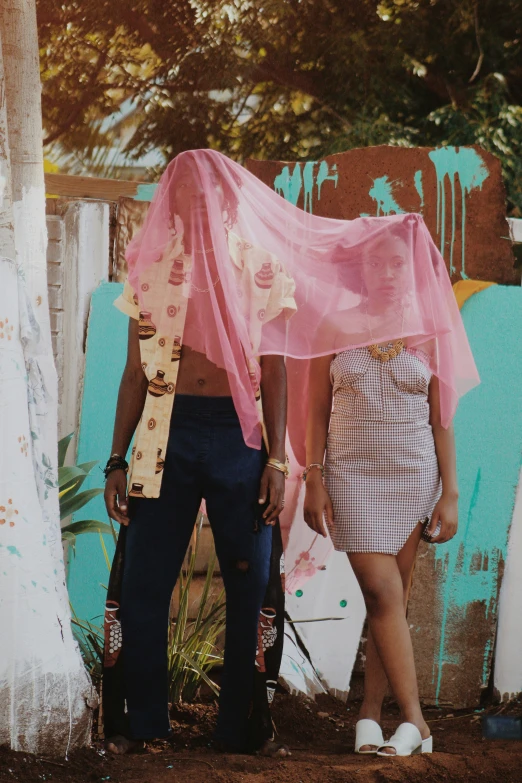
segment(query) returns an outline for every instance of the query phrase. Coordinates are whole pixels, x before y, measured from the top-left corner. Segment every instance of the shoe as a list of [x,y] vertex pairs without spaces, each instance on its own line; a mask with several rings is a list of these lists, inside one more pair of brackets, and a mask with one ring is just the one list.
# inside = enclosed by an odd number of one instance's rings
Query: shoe
[[[355,754],[372,755],[376,754],[378,749],[384,744],[384,739],[380,725],[377,722],[370,719],[361,719],[356,724]],[[365,746],[374,746],[373,750],[359,750]]]
[[[409,756],[424,753],[432,753],[433,749],[433,738],[431,736],[423,740],[419,730],[414,724],[408,723],[401,723],[392,738],[380,746],[377,751],[377,755],[382,757]],[[395,754],[386,753],[384,748],[394,748]]]

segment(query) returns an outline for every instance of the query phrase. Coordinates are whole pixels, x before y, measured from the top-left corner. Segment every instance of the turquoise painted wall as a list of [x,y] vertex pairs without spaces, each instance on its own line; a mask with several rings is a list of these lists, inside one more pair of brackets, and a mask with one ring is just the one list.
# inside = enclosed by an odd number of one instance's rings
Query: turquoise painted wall
[[[99,460],[99,468],[103,468],[110,453],[118,390],[126,358],[128,318],[112,305],[123,289],[122,284],[104,283],[93,293],[88,328],[86,352],[86,363],[78,445],[78,463],[94,460]],[[76,537],[76,555],[71,554],[69,559],[68,578],[69,597],[74,611],[80,619],[99,623],[102,619],[105,596],[103,585],[107,585],[109,574],[98,534],[86,534]],[[103,496],[98,496],[73,517],[76,519],[95,519],[108,522]],[[84,484],[85,488],[103,486],[103,475],[97,466]],[[109,555],[112,559],[114,548],[112,536],[103,536]]]
[[[459,530],[453,542],[434,549],[440,569],[439,593],[442,606],[442,632],[440,644],[434,662],[434,679],[439,695],[444,674],[444,664],[460,637],[460,627],[471,605],[477,602],[483,606],[486,616],[496,618],[499,583],[499,563],[505,559],[522,457],[522,407],[520,403],[520,391],[522,387],[522,364],[519,360],[522,329],[522,291],[521,287],[493,286],[473,296],[463,305],[462,314],[482,383],[461,400],[455,419],[459,486]],[[482,684],[487,685],[490,657],[494,635],[485,645]],[[455,663],[466,664],[464,649]]]

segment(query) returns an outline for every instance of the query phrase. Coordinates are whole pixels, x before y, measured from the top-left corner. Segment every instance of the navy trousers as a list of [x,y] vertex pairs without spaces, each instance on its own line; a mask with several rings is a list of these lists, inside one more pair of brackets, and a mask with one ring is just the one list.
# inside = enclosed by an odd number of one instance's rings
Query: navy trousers
[[156,499],[131,498],[129,526],[126,533],[121,600],[121,619],[124,648],[123,663],[127,716],[131,737],[143,739],[165,737],[169,734],[167,650],[170,599],[190,540],[201,501],[205,499],[226,594],[226,638],[216,739],[234,748],[243,749],[247,741],[247,726],[253,695],[258,619],[268,581],[273,530],[260,519],[259,484],[267,453],[246,447],[232,398],[176,395],[160,496]]

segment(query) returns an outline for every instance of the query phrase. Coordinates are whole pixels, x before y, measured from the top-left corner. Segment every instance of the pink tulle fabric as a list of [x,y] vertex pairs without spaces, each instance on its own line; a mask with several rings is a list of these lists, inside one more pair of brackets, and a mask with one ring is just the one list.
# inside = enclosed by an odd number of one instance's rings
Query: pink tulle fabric
[[[154,283],[158,263],[174,266],[181,251],[192,256],[192,270],[182,283],[188,303],[183,342],[226,370],[246,444],[258,449],[261,445],[261,433],[251,373],[257,356],[271,354],[286,355],[289,386],[289,449],[295,478],[305,459],[304,435],[307,411],[308,360],[312,358],[403,338],[410,349],[416,350],[440,381],[441,421],[446,428],[451,422],[459,397],[480,382],[446,267],[420,215],[407,214],[385,217],[365,217],[348,221],[312,216],[285,200],[245,169],[214,150],[197,150],[181,153],[169,164],[158,185],[142,229],[127,248],[129,279],[143,310],[148,311],[161,334],[169,335],[169,310],[172,285],[159,288]],[[237,281],[230,255],[230,233],[248,246],[262,250],[264,260],[253,279],[253,285],[267,286],[280,271],[295,281],[296,312],[289,320],[282,316],[264,320],[264,312],[254,313],[239,299]],[[309,576],[325,558],[312,553],[313,546],[302,548],[300,564],[290,584],[295,588],[304,573]],[[298,483],[288,485],[286,517],[294,516],[299,502]],[[260,318],[260,340],[253,346],[251,318]]]

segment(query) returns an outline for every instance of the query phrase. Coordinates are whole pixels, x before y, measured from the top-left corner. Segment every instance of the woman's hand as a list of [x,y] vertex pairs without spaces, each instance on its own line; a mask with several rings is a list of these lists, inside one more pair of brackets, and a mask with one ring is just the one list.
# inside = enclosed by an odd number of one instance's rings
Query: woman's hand
[[[457,532],[458,526],[458,495],[453,493],[448,495],[443,492],[434,509],[427,531],[428,535],[432,536],[429,542],[438,544],[444,543],[452,539]],[[433,536],[436,529],[440,523],[440,531],[437,536]]]
[[259,504],[263,506],[268,500],[269,504],[263,515],[266,524],[273,526],[283,509],[284,505],[285,481],[285,477],[282,472],[267,465],[263,472],[260,485],[259,498]]
[[326,538],[327,534],[324,522],[325,515],[329,526],[333,526],[334,522],[333,517],[333,509],[330,497],[327,492],[322,481],[320,474],[316,476],[311,473],[307,476],[306,483],[306,491],[304,505],[304,518],[308,526],[315,532]]
[[121,469],[117,469],[110,472],[107,478],[104,497],[107,512],[110,518],[126,527],[129,523],[128,510],[127,485],[127,479],[125,471]]

